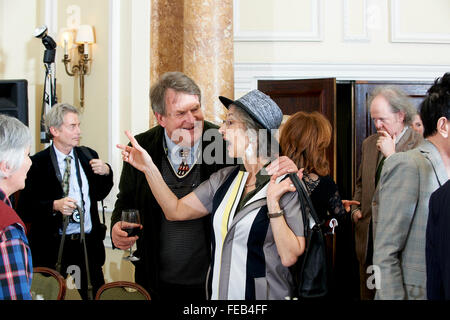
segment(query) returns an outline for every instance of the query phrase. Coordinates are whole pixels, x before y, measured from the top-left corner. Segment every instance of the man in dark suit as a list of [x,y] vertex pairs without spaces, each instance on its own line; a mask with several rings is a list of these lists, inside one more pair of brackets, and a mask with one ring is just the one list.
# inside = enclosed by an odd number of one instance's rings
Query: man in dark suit
[[450,234],[449,230],[450,222],[450,180],[438,189],[431,195],[429,203],[429,212],[426,233],[426,267],[427,297],[430,300],[450,300]]
[[[135,281],[148,290],[154,299],[191,300],[206,300],[205,282],[210,260],[210,222],[208,217],[186,221],[170,221],[166,220],[148,185],[145,175],[128,164],[124,162],[119,187],[119,192],[111,220],[112,240],[115,247],[125,250],[132,246],[137,238],[137,250],[134,255],[140,257],[140,261],[135,262]],[[136,136],[137,141],[151,156],[172,191],[180,198],[189,193],[212,174],[226,165],[224,143],[216,125],[204,120],[201,104],[201,92],[195,82],[181,72],[168,72],[163,75],[150,91],[151,105],[159,125]],[[138,237],[129,237],[120,227],[122,209],[139,209],[143,229]],[[212,155],[214,159],[208,159],[203,156],[213,150],[216,142],[220,147],[217,154]]]
[[93,289],[93,297],[104,281],[102,269],[105,259],[105,251],[103,243],[104,233],[98,214],[97,201],[103,200],[109,193],[113,185],[113,174],[110,166],[102,161],[94,150],[86,147],[78,147],[81,133],[80,129],[79,112],[75,107],[67,104],[59,104],[54,106],[46,116],[46,129],[53,142],[49,147],[31,157],[32,165],[26,180],[26,185],[19,198],[18,211],[25,222],[31,225],[29,237],[34,267],[41,266],[56,269],[63,230],[66,231],[60,269],[63,276],[68,272],[73,277],[83,299],[88,299],[87,275],[83,245],[80,240],[81,232],[80,210],[84,212],[84,226],[90,279]]
[[384,160],[396,152],[402,152],[415,148],[424,139],[409,126],[416,110],[405,93],[393,86],[380,86],[373,91],[369,101],[370,115],[378,132],[363,140],[361,161],[353,199],[360,202],[360,206],[353,206],[352,215],[355,226],[355,247],[360,269],[360,294],[362,300],[373,300],[376,290],[367,287],[367,281],[371,274],[366,272],[372,263],[374,231],[376,229],[378,214],[378,200],[377,185]]

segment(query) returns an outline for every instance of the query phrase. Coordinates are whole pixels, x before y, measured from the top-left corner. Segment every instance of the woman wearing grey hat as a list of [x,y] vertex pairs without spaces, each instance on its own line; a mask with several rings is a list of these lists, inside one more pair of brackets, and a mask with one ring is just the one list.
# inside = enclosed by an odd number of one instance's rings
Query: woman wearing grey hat
[[305,249],[305,241],[299,201],[295,189],[290,180],[275,176],[270,177],[265,168],[276,155],[268,153],[276,142],[269,133],[278,128],[282,120],[282,112],[272,99],[258,90],[254,90],[235,101],[223,97],[219,98],[228,110],[226,119],[219,130],[228,145],[227,149],[229,156],[242,159],[243,165],[228,167],[218,171],[191,193],[180,200],[172,193],[163,180],[159,171],[146,151],[142,149],[130,133],[126,132],[132,146],[117,145],[122,150],[123,160],[129,163],[145,174],[150,187],[168,220],[187,220],[201,217],[208,214],[212,214],[212,260],[207,285],[210,299],[231,300],[281,299],[292,296],[293,281],[288,267],[294,264]]

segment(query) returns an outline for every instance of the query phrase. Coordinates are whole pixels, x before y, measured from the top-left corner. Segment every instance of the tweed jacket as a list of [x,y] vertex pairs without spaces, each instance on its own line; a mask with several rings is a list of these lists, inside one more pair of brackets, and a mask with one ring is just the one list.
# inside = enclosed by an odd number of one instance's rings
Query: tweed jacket
[[380,286],[377,290],[375,299],[426,299],[426,279],[425,240],[428,215],[428,205],[431,194],[448,180],[448,176],[438,149],[430,142],[426,140],[418,148],[402,153],[397,153],[386,159],[379,182],[380,212],[374,247],[373,263],[380,268]]
[[[360,202],[360,209],[362,213],[362,218],[355,225],[355,243],[356,255],[361,265],[366,262],[368,247],[369,229],[371,219],[375,216],[375,221],[372,221],[376,224],[378,208],[377,194],[374,202],[373,198],[376,193],[375,182],[376,169],[381,158],[381,155],[376,146],[379,135],[374,134],[363,140],[361,162],[359,172],[356,182],[354,195],[353,199]],[[423,140],[423,137],[410,128],[408,128],[396,145],[396,152],[403,152],[417,147]],[[354,205],[352,209],[357,208]]]

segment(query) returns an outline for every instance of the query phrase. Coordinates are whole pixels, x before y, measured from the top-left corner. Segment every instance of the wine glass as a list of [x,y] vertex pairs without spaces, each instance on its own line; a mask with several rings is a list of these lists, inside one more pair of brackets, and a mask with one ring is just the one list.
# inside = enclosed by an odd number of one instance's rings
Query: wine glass
[[[127,232],[129,238],[138,235],[140,230],[140,219],[139,210],[135,209],[128,209],[122,211],[121,222],[121,229]],[[130,261],[138,261],[141,259],[133,255],[132,250],[133,245],[129,248],[130,252],[130,255],[122,258],[125,260]]]

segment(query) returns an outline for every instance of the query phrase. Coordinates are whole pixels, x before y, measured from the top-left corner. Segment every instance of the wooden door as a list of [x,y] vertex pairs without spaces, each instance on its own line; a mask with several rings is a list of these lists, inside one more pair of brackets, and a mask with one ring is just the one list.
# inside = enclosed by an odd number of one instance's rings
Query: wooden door
[[372,134],[376,133],[376,129],[370,116],[368,102],[371,93],[375,87],[383,85],[395,85],[407,93],[416,107],[418,107],[425,97],[427,91],[433,83],[429,82],[381,82],[375,81],[371,82],[357,81],[355,83],[355,97],[354,106],[355,110],[354,117],[354,138],[353,153],[354,157],[353,174],[353,192],[361,159],[362,145],[363,140]]
[[333,128],[333,133],[330,145],[327,151],[327,157],[330,164],[330,174],[336,181],[336,88],[336,78],[328,78],[324,79],[281,80],[258,80],[258,89],[271,97],[280,107],[284,115],[290,115],[300,111],[304,111],[308,112],[317,111],[325,115],[331,123]]

